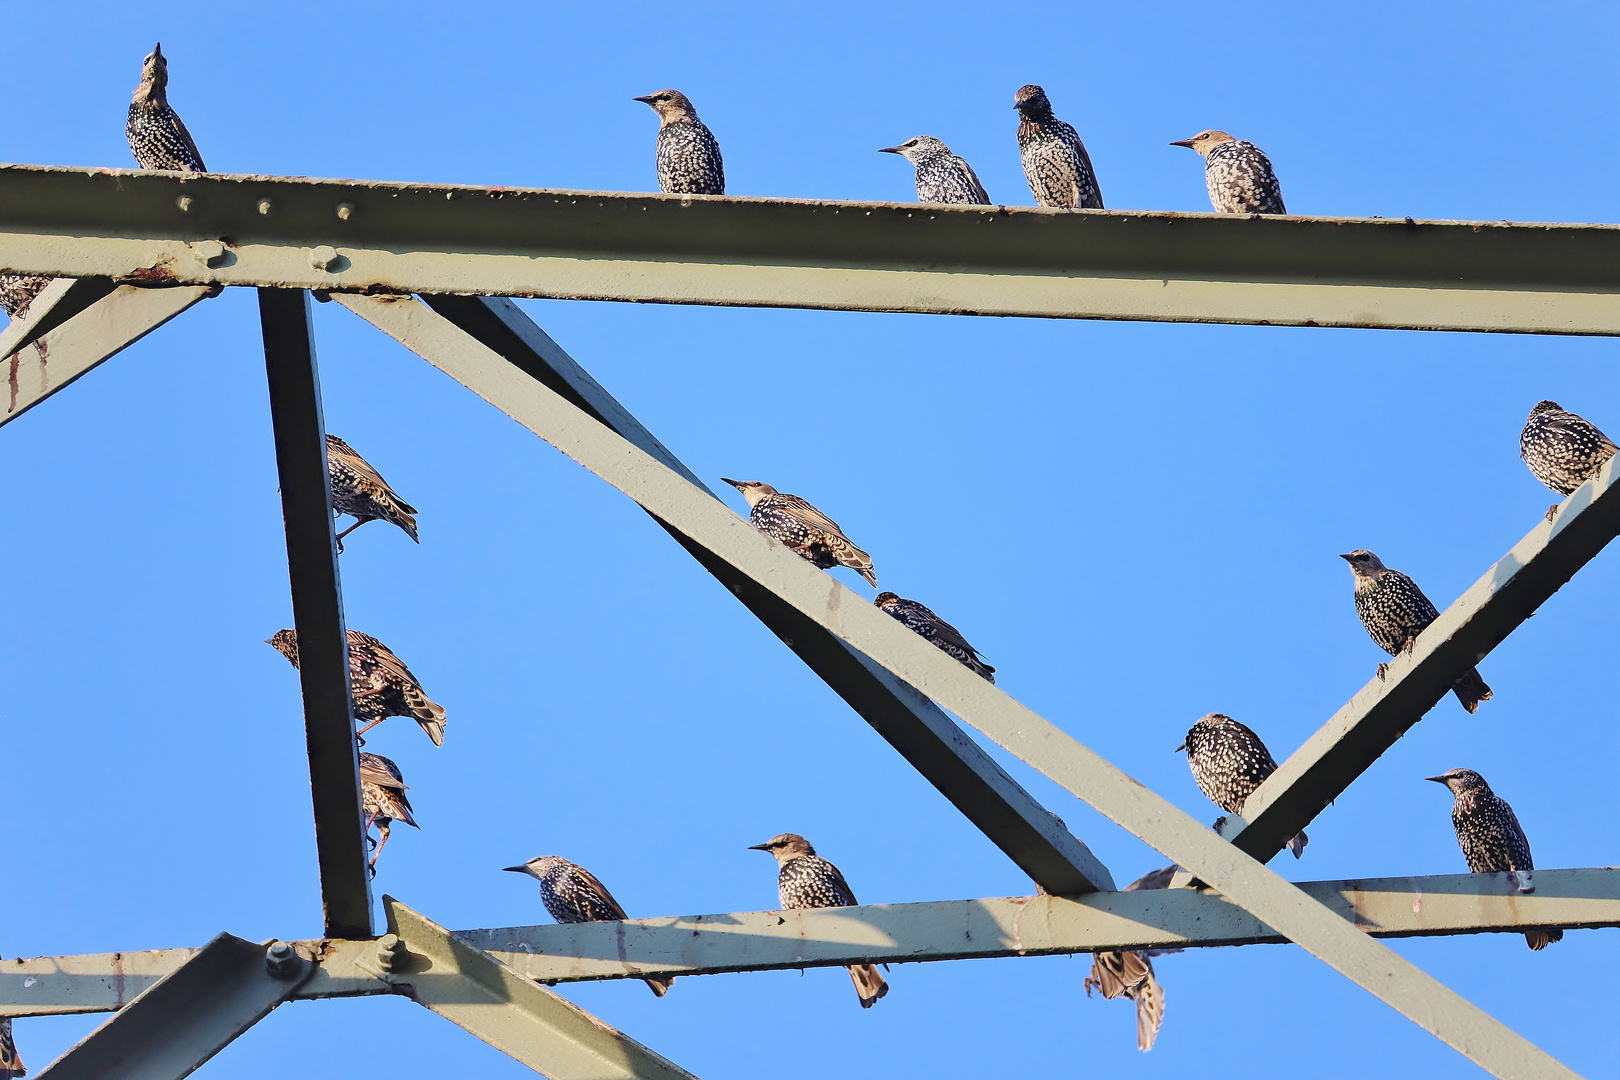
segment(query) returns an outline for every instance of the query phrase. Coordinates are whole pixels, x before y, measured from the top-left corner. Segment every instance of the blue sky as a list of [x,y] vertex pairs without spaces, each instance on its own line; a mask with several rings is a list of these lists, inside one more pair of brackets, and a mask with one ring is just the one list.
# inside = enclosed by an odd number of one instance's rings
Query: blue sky
[[[1173,748],[1196,716],[1218,709],[1254,726],[1282,758],[1369,678],[1382,656],[1356,623],[1342,551],[1368,546],[1446,605],[1536,523],[1552,497],[1517,460],[1517,430],[1543,396],[1620,430],[1616,344],[1601,340],[758,311],[535,301],[530,313],[700,475],[757,477],[812,499],[874,555],[881,585],[934,606],[988,655],[1005,689],[1198,817],[1214,817]],[[8,11],[10,84],[43,88],[8,113],[0,160],[127,167],[123,110],[154,39],[171,59],[171,96],[214,170],[619,190],[652,189],[654,116],[630,97],[670,85],[688,93],[723,145],[732,194],[910,199],[910,169],[877,148],[931,133],[971,160],[994,200],[1030,204],[1013,143],[1012,91],[1035,80],[1086,139],[1109,207],[1207,210],[1198,159],[1166,142],[1219,126],[1267,150],[1295,213],[1566,221],[1612,221],[1617,188],[1615,14],[1595,4],[1362,5],[1247,18],[1206,5],[971,5],[393,6],[289,3],[166,11],[68,3]],[[1025,894],[1030,882],[640,511],[612,489],[335,305],[316,309],[327,421],[422,510],[420,548],[381,523],[352,534],[342,564],[349,624],[391,644],[450,715],[443,749],[394,719],[370,743],[403,767],[423,830],[396,829],[375,887],[456,928],[545,922],[535,885],[498,869],[550,852],[589,865],[635,916],[772,908],[775,868],[747,846],[789,829],[809,836],[868,903]],[[316,936],[321,930],[296,676],[262,639],[291,620],[254,297],[234,290],[174,322],[0,433],[0,542],[11,555],[0,665],[7,871],[0,950],[8,956],[198,945],[222,929],[250,938]],[[686,978],[662,1001],[634,982],[568,987],[567,996],[703,1077],[1055,1075],[1092,1068],[1130,1076],[1477,1076],[1466,1061],[1294,946],[1192,952],[1159,962],[1169,1010],[1155,1051],[1137,1053],[1129,1005],[1084,998],[1085,957],[897,966],[888,998],[864,1012],[838,970]],[[1620,562],[1605,552],[1480,667],[1497,696],[1470,718],[1448,697],[1313,824],[1306,858],[1273,865],[1298,880],[1461,871],[1444,791],[1420,778],[1459,765],[1479,769],[1515,807],[1544,868],[1615,863],[1613,628]],[[1587,1076],[1614,1076],[1615,934],[1585,930],[1536,955],[1513,935],[1404,941],[1396,949]],[[199,1077],[515,1077],[531,1074],[469,1035],[401,999],[286,1005],[204,1068]],[[1126,882],[1165,860],[1021,764],[1008,766]],[[37,1071],[98,1018],[20,1021],[21,1051]]]

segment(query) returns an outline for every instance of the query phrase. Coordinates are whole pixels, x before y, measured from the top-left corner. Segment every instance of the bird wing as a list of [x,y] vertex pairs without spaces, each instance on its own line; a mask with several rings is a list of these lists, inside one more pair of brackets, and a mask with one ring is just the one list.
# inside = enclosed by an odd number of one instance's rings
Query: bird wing
[[831,884],[835,893],[839,898],[842,906],[854,906],[859,904],[840,870],[833,863],[825,862],[830,874]]
[[[374,661],[388,682],[416,688],[420,691],[420,684],[408,668],[386,645],[368,635],[362,635],[370,649]],[[356,631],[350,631],[354,634],[361,634]]]
[[1594,425],[1578,415],[1565,412],[1563,416],[1547,417],[1543,421],[1548,429],[1563,434],[1570,434],[1578,436],[1589,434],[1595,436],[1611,453],[1617,450],[1616,444]]
[[921,604],[917,605],[929,620],[935,632],[936,639],[961,650],[968,655],[978,657],[978,652],[953,625],[942,619]]
[[802,523],[842,539],[849,542],[838,524],[805,500],[795,495],[778,494],[778,509],[791,515]]
[[359,771],[362,782],[370,783],[382,788],[398,792],[408,790],[396,765],[387,759],[373,754],[362,754],[359,766]]
[[614,920],[622,921],[628,918],[623,908],[601,882],[587,870],[575,864],[574,872],[581,878],[588,888],[594,892],[607,910],[611,913]]
[[1510,827],[1516,843],[1507,853],[1510,863],[1518,863],[1522,860],[1522,865],[1510,865],[1509,870],[1516,871],[1534,869],[1528,839],[1511,806],[1504,800],[1498,798],[1498,803],[1504,812],[1507,823]]
[[330,434],[326,435],[328,460],[334,460],[353,474],[357,489],[371,497],[384,496],[393,501],[405,514],[416,514],[416,510],[401,500],[386,481],[375,468],[340,438]]
[[208,172],[194,140],[179,115],[171,109],[170,114],[173,120],[175,131],[188,151],[190,160],[196,163],[196,172]]
[[1122,891],[1132,891],[1168,888],[1177,868],[1174,864],[1145,874],[1129,885]]
[[967,161],[959,156],[954,156],[954,160],[960,165],[966,177],[970,183],[981,204],[989,205],[991,201],[984,187],[974,171]]

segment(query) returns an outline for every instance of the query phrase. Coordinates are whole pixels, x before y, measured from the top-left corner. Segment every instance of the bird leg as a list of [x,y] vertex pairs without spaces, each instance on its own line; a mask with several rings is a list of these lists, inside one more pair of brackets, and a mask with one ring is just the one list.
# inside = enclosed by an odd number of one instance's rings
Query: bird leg
[[364,741],[361,738],[365,732],[382,722],[387,717],[381,717],[370,722],[356,731],[356,738],[360,741],[359,745],[364,745]]
[[385,823],[378,826],[379,839],[377,845],[370,858],[368,865],[372,878],[376,875],[375,864],[391,833],[391,825]]
[[1403,646],[1402,651],[1409,656],[1414,652],[1415,646],[1415,635],[1407,637]]
[[1389,666],[1388,663],[1381,663],[1377,666],[1376,673],[1379,680],[1384,680]]
[[363,519],[355,521],[355,524],[337,534],[335,538],[337,545],[338,554],[343,554],[344,548],[343,539],[350,533],[367,522]]
[[1556,517],[1558,509],[1558,504],[1555,503],[1549,506],[1545,516],[1546,520],[1550,523],[1554,521]]

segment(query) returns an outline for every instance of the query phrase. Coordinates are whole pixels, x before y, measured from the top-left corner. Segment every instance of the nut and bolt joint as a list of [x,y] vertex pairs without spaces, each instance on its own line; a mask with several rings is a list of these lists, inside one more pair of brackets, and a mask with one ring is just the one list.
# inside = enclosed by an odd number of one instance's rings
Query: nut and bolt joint
[[271,977],[282,980],[288,979],[297,974],[302,966],[303,961],[291,944],[279,941],[270,945],[266,951],[267,970]]
[[379,966],[384,972],[392,973],[402,971],[409,965],[411,955],[405,943],[395,934],[389,933],[377,940],[377,958]]
[[310,263],[316,269],[328,272],[335,272],[342,268],[346,260],[331,246],[324,245],[313,248],[310,252]]

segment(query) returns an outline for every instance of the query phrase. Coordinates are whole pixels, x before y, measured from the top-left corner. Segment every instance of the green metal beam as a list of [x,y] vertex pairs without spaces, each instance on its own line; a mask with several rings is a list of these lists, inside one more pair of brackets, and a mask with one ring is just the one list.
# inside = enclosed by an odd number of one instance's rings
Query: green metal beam
[[1373,678],[1246,800],[1243,819],[1231,814],[1225,833],[1236,846],[1263,861],[1268,860],[1447,694],[1457,677],[1478,663],[1620,533],[1620,487],[1614,458],[1603,469],[1564,501],[1552,522],[1542,520],[1420,635],[1411,654],[1394,657],[1383,679]]
[[120,1011],[38,1074],[37,1080],[178,1080],[190,1074],[287,998],[315,969],[307,959],[292,952],[279,978],[268,970],[266,945],[221,934],[167,975],[131,999]]
[[24,346],[29,344],[106,296],[116,287],[109,277],[92,278],[58,278],[48,283],[30,304],[25,315],[20,318],[12,318],[0,336],[0,358],[8,358]]
[[1612,335],[1620,332],[1620,228],[1612,226],[1222,215],[679,196],[17,166],[0,167],[0,270],[135,280],[404,293],[452,293],[879,311]]

